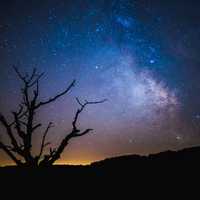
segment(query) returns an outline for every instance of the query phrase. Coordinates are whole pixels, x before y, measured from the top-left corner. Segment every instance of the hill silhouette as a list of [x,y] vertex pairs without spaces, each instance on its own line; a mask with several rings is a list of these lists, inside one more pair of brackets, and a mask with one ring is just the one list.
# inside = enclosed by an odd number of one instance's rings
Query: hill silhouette
[[198,162],[200,157],[200,146],[196,147],[187,148],[177,151],[170,151],[170,150],[162,152],[155,154],[149,154],[148,156],[132,155],[128,155],[111,158],[108,158],[104,160],[97,162],[92,163],[91,166],[94,167],[106,167],[104,168],[114,165],[123,166],[127,168],[133,165],[135,166],[143,164],[148,164],[152,165],[156,163],[157,164],[159,163],[160,165],[168,163],[169,164],[175,163],[178,164],[181,162]]
[[[112,192],[116,194],[121,191],[130,191],[136,188],[144,192],[144,188],[148,189],[152,192],[159,187],[166,192],[172,190],[172,184],[173,186],[173,191],[178,192],[176,188],[184,188],[192,185],[196,185],[195,183],[199,182],[199,169],[200,147],[194,147],[176,151],[167,151],[156,154],[152,154],[148,156],[133,155],[129,155],[106,159],[104,160],[92,163],[86,166],[60,165],[54,165],[50,167],[30,168],[25,168],[13,166],[0,167],[0,184],[1,188],[12,188],[19,189],[23,188],[24,191],[32,192],[32,187],[35,191],[45,193],[44,187],[48,189],[48,196],[51,191],[60,194],[65,195],[65,191],[66,189],[74,195],[80,195],[76,192],[78,187],[82,191],[86,191],[90,188],[94,188],[94,192],[110,193]],[[143,194],[143,192],[138,194]]]
[[74,173],[78,174],[85,173],[93,174],[98,176],[99,173],[107,171],[111,174],[117,172],[119,176],[122,172],[122,174],[127,173],[131,174],[132,171],[133,175],[135,170],[143,170],[147,171],[151,170],[155,170],[158,168],[164,168],[169,171],[170,170],[176,170],[177,167],[181,167],[181,169],[185,169],[185,168],[198,166],[200,157],[200,146],[196,146],[198,147],[193,147],[184,149],[177,151],[166,151],[155,154],[151,154],[147,156],[135,155],[126,155],[117,157],[107,158],[107,159],[91,163],[92,164],[84,166],[82,165],[55,165],[48,167],[44,167],[34,168],[26,167],[10,166],[0,167],[0,176],[12,174],[12,176],[16,174],[16,175],[24,172],[31,172],[29,171],[47,173],[50,171],[52,176],[52,173],[58,174],[63,173],[62,175]]

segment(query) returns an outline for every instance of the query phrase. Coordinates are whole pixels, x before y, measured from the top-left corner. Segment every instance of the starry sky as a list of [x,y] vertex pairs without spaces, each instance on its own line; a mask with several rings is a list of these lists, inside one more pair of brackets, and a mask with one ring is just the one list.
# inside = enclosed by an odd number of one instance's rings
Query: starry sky
[[[0,111],[10,118],[9,112],[15,108],[20,100],[20,85],[11,65],[16,65],[23,72],[30,72],[34,66],[46,74],[41,83],[42,98],[47,98],[64,89],[73,79],[77,79],[77,84],[70,94],[62,98],[39,112],[38,119],[45,125],[50,121],[54,122],[55,126],[49,135],[49,140],[56,145],[71,128],[71,123],[75,112],[78,107],[74,97],[90,100],[108,99],[106,103],[89,106],[80,117],[80,128],[94,128],[93,133],[71,141],[58,163],[84,164],[109,157],[127,154],[145,154],[154,153],[170,149],[175,150],[200,144],[200,55],[200,2],[196,0],[169,0],[165,1],[151,0],[36,0],[8,0],[0,2]],[[0,151],[0,164],[8,163],[11,161]],[[34,137],[35,146],[39,143],[41,135],[37,133]],[[0,128],[2,138],[4,129]]]

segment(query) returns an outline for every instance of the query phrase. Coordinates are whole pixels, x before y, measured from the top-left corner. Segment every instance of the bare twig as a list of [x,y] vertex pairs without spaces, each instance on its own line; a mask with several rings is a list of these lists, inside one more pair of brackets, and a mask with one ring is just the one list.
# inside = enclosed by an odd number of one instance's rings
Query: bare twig
[[13,66],[13,68],[16,73],[21,80],[26,84],[27,84],[26,76],[24,76],[21,74],[16,66]]
[[70,91],[71,89],[71,88],[75,86],[75,80],[71,81],[73,82],[68,86],[68,88],[54,97],[53,98],[49,98],[49,100],[41,102],[37,105],[36,104],[36,109],[42,106],[50,103],[56,100],[60,97],[64,95]]
[[12,144],[16,150],[19,150],[19,148],[16,138],[14,136],[10,126],[9,125],[5,117],[1,114],[0,115],[0,121],[2,125],[6,128],[6,132],[10,139]]
[[17,165],[22,165],[22,162],[16,158],[12,152],[8,149],[6,145],[4,145],[0,140],[0,149],[4,149],[3,150]]
[[104,99],[100,101],[87,101],[86,99],[84,103],[82,103],[77,97],[76,99],[77,103],[81,106],[80,109],[78,109],[75,115],[73,122],[72,121],[73,130],[76,131],[78,130],[76,126],[77,121],[79,117],[79,116],[86,106],[92,104],[97,104],[104,103],[104,102],[108,100],[106,99]]
[[77,97],[76,99],[78,103],[78,104],[82,107],[78,109],[75,115],[74,119],[72,123],[72,131],[67,135],[65,137],[61,142],[57,149],[48,155],[45,155],[43,160],[41,161],[40,165],[52,165],[56,160],[60,158],[60,156],[64,150],[65,148],[68,144],[69,140],[73,138],[78,137],[85,135],[94,129],[87,129],[82,132],[77,128],[77,122],[80,114],[87,105],[92,104],[97,104],[102,103],[108,100],[105,99],[100,101],[86,101],[86,99],[84,103],[82,103]]
[[47,127],[43,135],[41,146],[40,152],[38,157],[40,158],[42,156],[45,145],[46,146],[51,143],[45,143],[46,137],[51,127],[53,127],[53,123],[51,122],[50,122]]

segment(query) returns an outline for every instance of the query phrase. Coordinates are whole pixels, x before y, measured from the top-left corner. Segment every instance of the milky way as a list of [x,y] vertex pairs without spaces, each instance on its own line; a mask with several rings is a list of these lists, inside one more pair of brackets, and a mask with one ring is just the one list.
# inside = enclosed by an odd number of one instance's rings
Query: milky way
[[[1,83],[0,110],[5,113],[15,108],[15,102],[21,99],[18,93],[19,85],[11,66],[15,63],[23,72],[30,72],[33,66],[47,73],[42,83],[42,93],[41,98],[46,98],[65,88],[73,78],[77,80],[76,88],[67,96],[45,109],[40,111],[38,118],[46,124],[50,121],[54,121],[55,126],[48,138],[56,145],[70,129],[73,115],[78,106],[75,101],[75,97],[91,100],[108,99],[104,104],[89,107],[81,116],[80,127],[95,128],[93,133],[77,140],[72,141],[59,162],[80,163],[85,163],[111,156],[126,154],[146,154],[171,149],[177,149],[200,144],[199,130],[200,100],[199,95],[200,91],[199,80],[200,70],[199,66],[200,62],[198,54],[200,47],[199,39],[200,33],[200,17],[199,13],[200,3],[193,1],[183,2],[178,0],[162,2],[158,2],[143,0],[139,1],[127,0],[105,0],[45,1],[32,1],[28,2],[20,0],[18,1],[8,1],[0,4],[0,79]],[[36,146],[39,141],[40,133],[35,136]],[[2,153],[2,163],[9,162]],[[5,97],[9,100],[4,102]]]

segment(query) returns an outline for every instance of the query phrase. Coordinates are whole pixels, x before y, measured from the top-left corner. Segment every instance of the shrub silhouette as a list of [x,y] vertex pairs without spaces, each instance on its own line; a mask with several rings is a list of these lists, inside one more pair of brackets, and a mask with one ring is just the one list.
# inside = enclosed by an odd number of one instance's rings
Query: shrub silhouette
[[45,101],[39,101],[39,94],[40,90],[39,83],[44,74],[45,73],[38,73],[36,69],[33,69],[32,73],[23,75],[14,65],[14,69],[22,84],[21,92],[22,96],[22,100],[17,111],[12,111],[13,121],[9,122],[5,116],[0,113],[0,121],[1,125],[5,128],[5,133],[10,140],[10,144],[6,144],[1,138],[0,141],[0,149],[4,151],[18,166],[27,166],[31,167],[46,166],[50,166],[57,160],[58,160],[71,139],[85,135],[93,129],[87,129],[82,131],[77,127],[77,123],[80,115],[83,110],[89,105],[102,103],[107,100],[95,101],[87,101],[81,102],[77,97],[76,100],[80,107],[77,110],[73,119],[71,132],[67,133],[66,135],[60,143],[57,148],[50,148],[49,153],[43,153],[46,146],[51,145],[46,140],[49,131],[54,124],[50,121],[41,138],[41,144],[38,155],[33,155],[32,151],[33,139],[34,132],[36,132],[38,128],[43,124],[35,122],[35,116],[40,108],[54,102],[59,98],[67,94],[75,85],[75,80],[72,81],[64,91],[52,97]]

